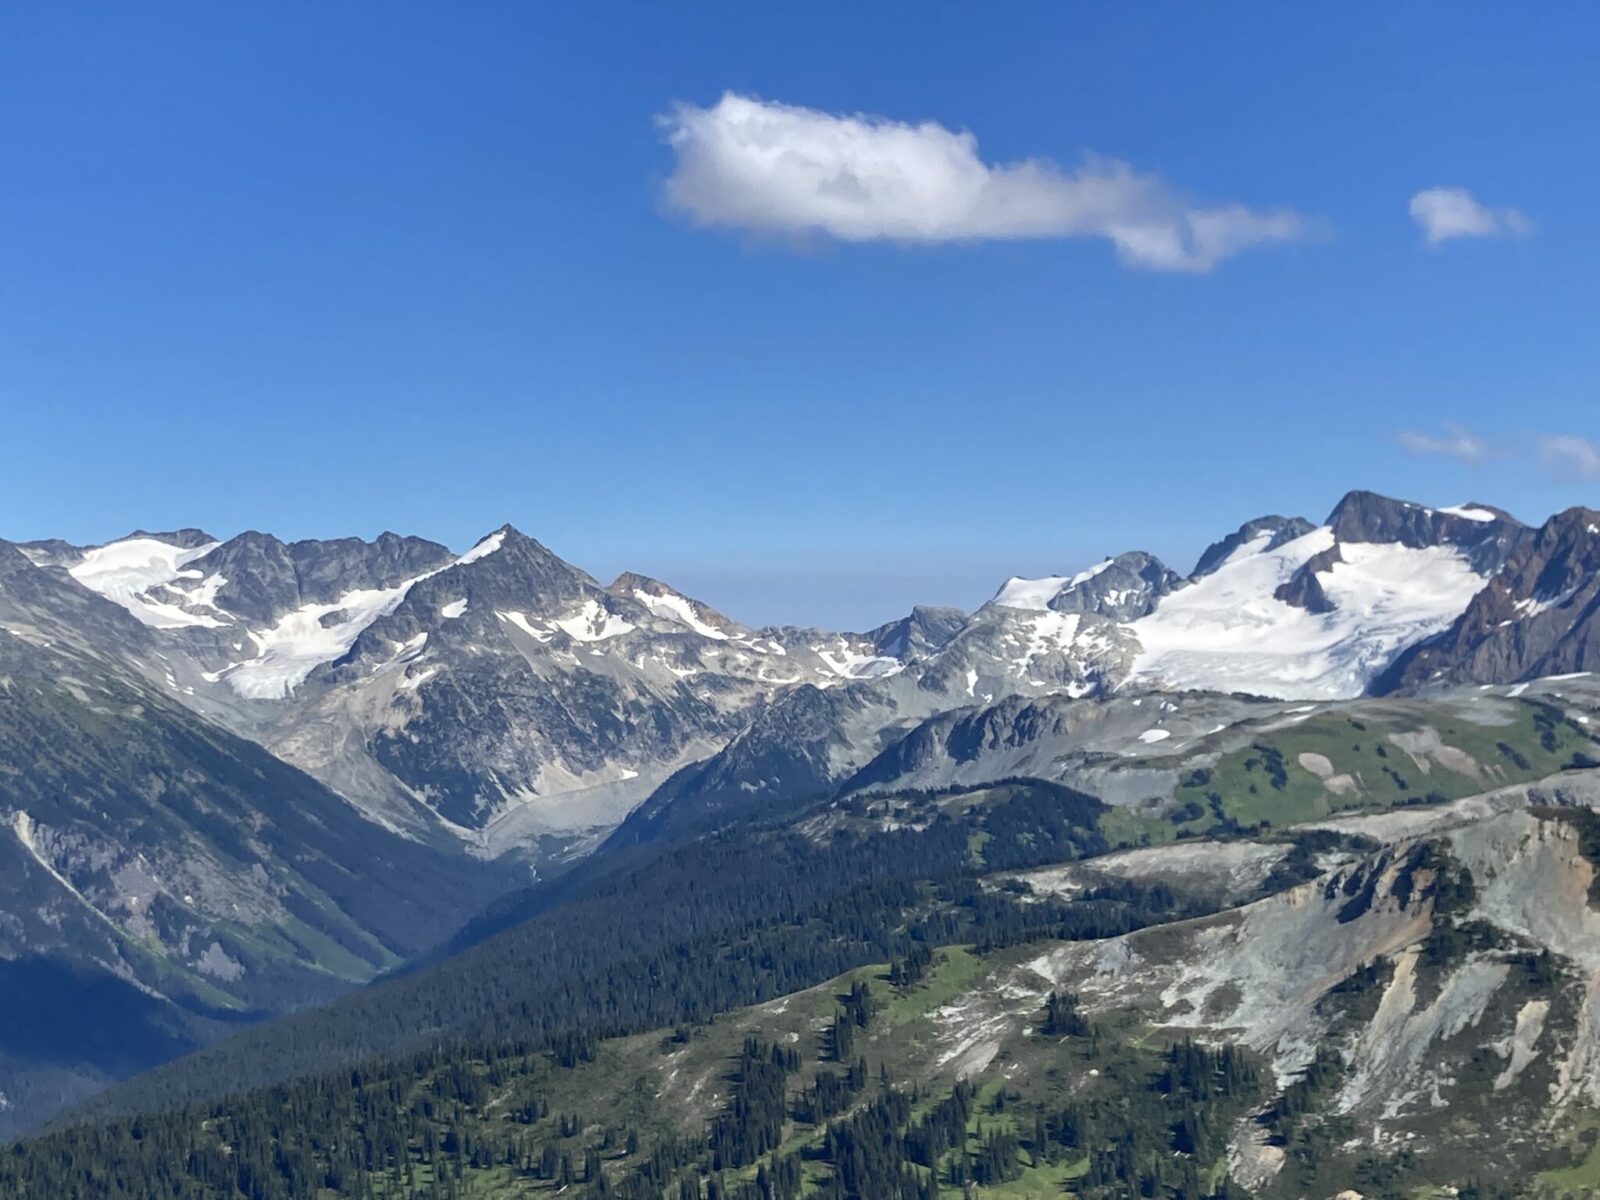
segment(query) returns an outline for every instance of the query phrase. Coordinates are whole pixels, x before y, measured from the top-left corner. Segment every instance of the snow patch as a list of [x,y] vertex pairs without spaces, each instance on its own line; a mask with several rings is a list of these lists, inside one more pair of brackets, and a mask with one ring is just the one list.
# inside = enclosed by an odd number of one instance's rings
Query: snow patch
[[824,649],[821,645],[812,647],[827,671],[842,679],[883,678],[897,673],[904,669],[904,664],[895,659],[882,656],[865,654],[842,642],[837,649]]
[[503,544],[507,532],[502,529],[484,538],[468,551],[457,558],[453,565],[466,565],[486,557],[498,551]]
[[534,627],[525,614],[519,611],[508,611],[496,610],[496,615],[500,620],[508,622],[535,640],[542,643],[550,641],[554,635],[551,631]]
[[603,608],[597,601],[590,599],[585,601],[579,612],[573,616],[555,619],[553,623],[574,640],[585,642],[603,641],[633,631],[635,626]]
[[412,691],[419,688],[430,679],[436,676],[441,669],[436,666],[430,666],[417,675],[409,675],[401,680],[398,686],[403,690]]
[[[1047,609],[1021,613],[1009,624],[1004,638],[1007,645],[1020,648],[1020,653],[1009,661],[1034,686],[1055,686],[1032,676],[1033,669],[1040,660],[1058,656],[1070,659],[1075,674],[1082,675],[1087,667],[1109,652],[1111,645],[1101,631],[1108,626],[1086,620],[1081,613],[1061,613]],[[1065,694],[1076,697],[1088,694],[1095,687],[1092,682],[1079,678],[1063,687]]]
[[468,608],[468,600],[463,598],[442,605],[439,610],[440,614],[443,618],[452,620],[460,618]]
[[1275,534],[1270,531],[1264,531],[1236,547],[1222,560],[1217,569],[1225,566],[1243,561],[1265,551]]
[[675,593],[656,595],[641,589],[633,589],[633,597],[654,615],[685,626],[704,637],[716,640],[727,640],[728,635],[701,619],[693,603],[686,598]]

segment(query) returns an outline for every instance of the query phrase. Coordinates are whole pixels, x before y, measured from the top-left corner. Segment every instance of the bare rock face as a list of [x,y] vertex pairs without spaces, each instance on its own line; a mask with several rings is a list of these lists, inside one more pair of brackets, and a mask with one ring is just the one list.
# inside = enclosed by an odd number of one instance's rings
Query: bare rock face
[[961,609],[918,605],[907,616],[879,627],[869,634],[879,654],[909,661],[924,659],[938,652],[950,643],[968,622],[969,615]]
[[1505,564],[1449,631],[1404,653],[1375,685],[1374,692],[1385,693],[1451,683],[1508,683],[1593,670],[1600,662],[1600,513],[1582,507],[1560,513],[1521,540]]
[[1480,504],[1467,504],[1449,508],[1435,509],[1362,491],[1354,491],[1343,497],[1326,522],[1338,542],[1392,543],[1413,548],[1450,545],[1462,552],[1481,575],[1497,571],[1529,533],[1526,526],[1501,510]]
[[454,556],[446,547],[423,539],[385,532],[370,543],[357,538],[284,542],[268,534],[251,531],[234,537],[188,565],[206,577],[221,576],[214,598],[216,606],[250,623],[268,623],[305,604],[330,602],[353,590],[390,587],[448,563]]
[[1504,511],[1480,504],[1467,504],[1445,509],[1435,509],[1362,491],[1349,492],[1331,512],[1324,526],[1332,535],[1332,544],[1305,562],[1275,593],[1275,598],[1319,616],[1336,610],[1321,580],[1346,559],[1341,547],[1352,543],[1397,546],[1415,550],[1449,548],[1465,560],[1478,575],[1487,578],[1501,570],[1511,555],[1532,532]]

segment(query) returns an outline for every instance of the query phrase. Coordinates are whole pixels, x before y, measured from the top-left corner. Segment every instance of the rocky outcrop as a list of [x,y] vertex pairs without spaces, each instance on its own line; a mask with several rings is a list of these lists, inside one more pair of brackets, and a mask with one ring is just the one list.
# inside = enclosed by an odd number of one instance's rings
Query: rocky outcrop
[[969,614],[959,609],[945,607],[915,606],[907,616],[874,629],[868,634],[879,654],[910,661],[923,659],[945,648],[969,621]]

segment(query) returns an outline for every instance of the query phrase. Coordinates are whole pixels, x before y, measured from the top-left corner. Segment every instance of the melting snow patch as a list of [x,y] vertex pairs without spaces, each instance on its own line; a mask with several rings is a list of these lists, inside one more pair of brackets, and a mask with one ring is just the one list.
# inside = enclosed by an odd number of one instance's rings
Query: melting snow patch
[[[217,593],[227,582],[226,578],[219,573],[214,572],[192,588],[186,590],[171,583],[162,584],[163,589],[179,595],[191,606],[197,605],[214,609]],[[199,575],[198,571],[180,571],[179,578],[193,578]]]
[[641,589],[635,589],[632,596],[652,614],[685,626],[705,637],[716,640],[726,640],[728,635],[702,620],[691,601],[675,593],[656,595]]
[[1158,743],[1166,740],[1171,736],[1170,731],[1163,729],[1149,729],[1139,734],[1139,741],[1148,745]]
[[517,611],[506,611],[496,610],[496,615],[499,619],[509,622],[524,633],[541,643],[550,641],[553,635],[550,631],[534,627],[524,613]]
[[399,687],[404,690],[415,690],[439,673],[440,668],[432,665],[418,675],[409,675],[400,681]]
[[603,608],[595,601],[591,599],[585,601],[579,613],[571,617],[556,619],[553,623],[575,640],[586,642],[606,640],[632,631],[635,626]]
[[853,679],[880,678],[895,674],[904,669],[904,665],[895,659],[862,653],[842,642],[837,650],[830,650],[817,646],[812,647],[828,671],[841,678]]
[[439,612],[444,619],[458,619],[463,615],[469,605],[467,599],[463,598],[448,603],[440,607]]

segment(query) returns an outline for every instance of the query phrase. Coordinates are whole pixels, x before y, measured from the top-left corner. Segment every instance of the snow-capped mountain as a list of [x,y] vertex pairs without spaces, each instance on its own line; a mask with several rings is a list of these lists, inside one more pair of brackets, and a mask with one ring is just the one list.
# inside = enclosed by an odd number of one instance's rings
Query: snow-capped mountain
[[[48,542],[21,547],[33,564],[104,596],[153,632],[147,658],[184,702],[320,776],[387,824],[415,830],[438,819],[474,837],[508,814],[515,817],[496,845],[608,827],[681,763],[711,753],[737,729],[748,706],[803,681],[823,687],[900,670],[901,660],[880,653],[871,637],[795,629],[749,630],[656,581],[628,574],[607,588],[508,525],[459,556],[432,542],[386,534],[369,543],[354,539],[286,544],[257,532],[220,542],[202,532],[138,535],[84,550]],[[558,812],[542,801],[568,795]]]
[[[1162,757],[1267,721],[1300,721],[1322,701],[1461,683],[1506,684],[1591,669],[1600,650],[1600,514],[1572,509],[1534,530],[1483,504],[1433,508],[1353,492],[1320,524],[1282,515],[1254,519],[1206,550],[1187,577],[1138,550],[1044,579],[1010,579],[975,613],[922,607],[866,633],[742,625],[662,581],[626,573],[607,586],[509,525],[462,551],[400,535],[287,543],[254,531],[223,540],[197,529],[136,533],[101,546],[0,542],[0,856],[9,866],[12,936],[0,929],[0,964],[24,953],[63,971],[111,972],[127,986],[130,1011],[154,997],[153,1021],[183,1030],[177,1048],[206,1038],[190,1001],[214,988],[254,1010],[276,1011],[368,977],[527,874],[611,839],[622,846],[678,836],[811,797],[1037,775],[1133,805],[1176,781]],[[70,1076],[69,1092],[125,1069],[113,1055]],[[10,1087],[54,1087],[68,1076],[11,1072]]]
[[[183,704],[306,770],[386,826],[418,837],[443,829],[484,853],[537,846],[544,855],[588,846],[669,782],[679,797],[693,776],[702,788],[749,798],[842,782],[920,721],[1017,697],[1084,698],[1153,690],[1239,692],[1281,699],[1327,700],[1472,674],[1501,675],[1585,659],[1583,584],[1594,572],[1581,551],[1536,549],[1552,539],[1483,504],[1431,508],[1355,491],[1318,526],[1298,517],[1268,516],[1248,522],[1206,550],[1187,577],[1137,550],[1079,572],[1007,582],[974,614],[925,608],[865,634],[744,626],[660,581],[628,573],[606,586],[509,525],[458,554],[434,542],[398,536],[289,543],[255,532],[222,541],[196,529],[134,535],[97,548],[42,541],[19,547],[34,568],[111,602],[134,620],[139,632],[97,635]],[[1438,665],[1467,634],[1440,641],[1467,614],[1502,642],[1531,620],[1558,654],[1473,649],[1470,668]],[[7,623],[40,639],[71,619],[37,614]],[[762,776],[748,765],[776,755],[791,764]],[[1575,581],[1553,583],[1556,560]],[[737,770],[716,765],[727,754],[746,763]]]
[[1125,672],[1110,672],[1118,685],[1247,692],[1281,698],[1329,699],[1359,696],[1400,652],[1450,627],[1529,531],[1504,513],[1481,506],[1430,509],[1357,491],[1344,498],[1321,526],[1273,516],[1253,521],[1206,551],[1187,580],[1180,580],[1148,555],[1124,555],[1073,577],[1008,581],[989,606],[1058,609],[1071,606],[1120,616],[1116,635],[1135,650]]
[[[1395,686],[1387,681],[1408,652],[1419,653],[1493,592],[1485,588],[1531,552],[1535,533],[1501,511],[1474,504],[1435,509],[1357,491],[1344,498],[1320,526],[1300,518],[1265,517],[1247,523],[1205,551],[1186,579],[1142,551],[1122,555],[1075,574],[1007,580],[992,600],[958,625],[948,624],[889,680],[863,682],[830,696],[786,696],[773,703],[786,718],[755,723],[710,762],[674,778],[624,825],[623,838],[645,837],[670,824],[665,810],[697,814],[925,775],[928,784],[995,777],[995,771],[1060,775],[1060,761],[1039,758],[1107,746],[1156,745],[1171,734],[1170,714],[1182,707],[1226,723],[1246,718],[1230,693],[1278,701],[1347,699]],[[1573,565],[1518,610],[1531,620],[1560,598],[1563,656],[1555,660],[1579,671],[1593,630],[1567,574],[1593,581],[1593,567],[1568,555]],[[1532,667],[1503,658],[1482,668],[1495,682],[1518,682]],[[1116,774],[1092,780],[1098,791],[1123,786]],[[1089,710],[1073,702],[1100,699]]]

